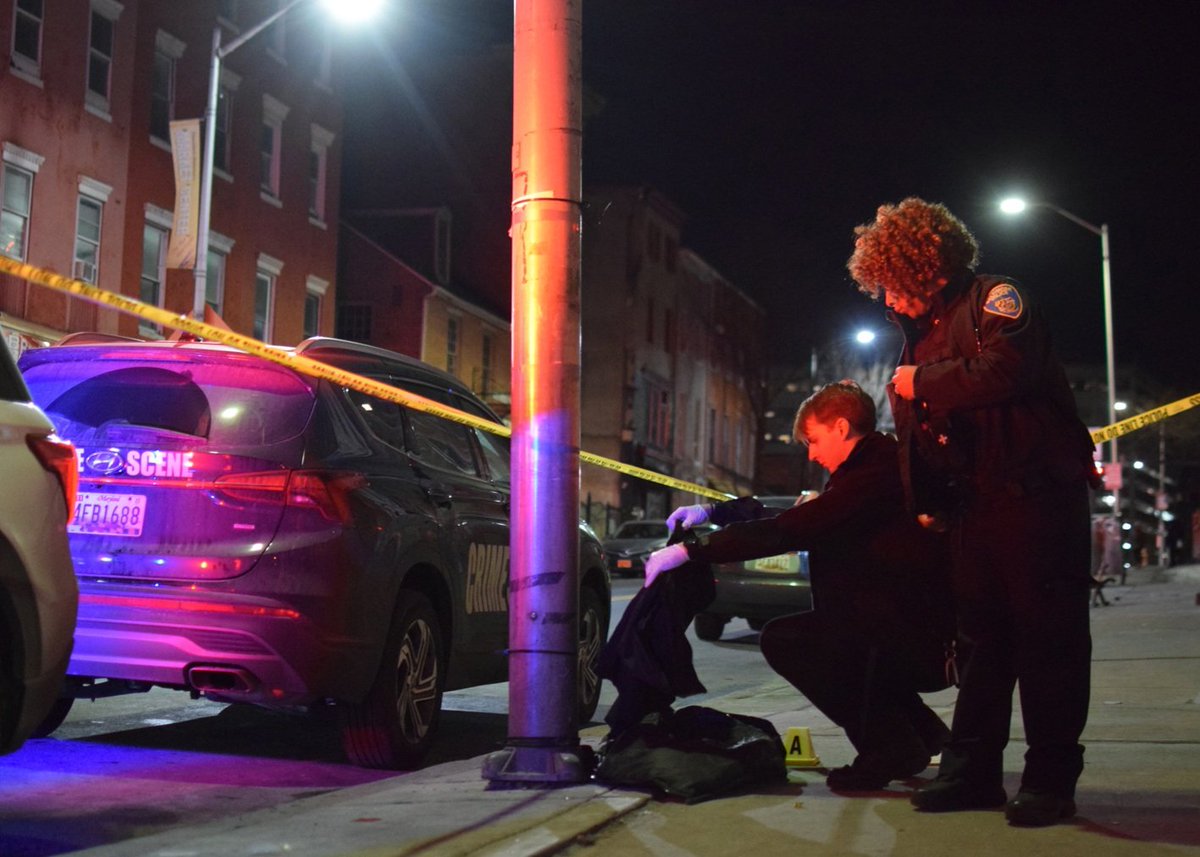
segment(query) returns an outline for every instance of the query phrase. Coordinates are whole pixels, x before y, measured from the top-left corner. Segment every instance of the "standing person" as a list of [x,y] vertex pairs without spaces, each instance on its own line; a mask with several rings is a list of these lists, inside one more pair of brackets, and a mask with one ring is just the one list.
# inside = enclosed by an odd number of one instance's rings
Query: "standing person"
[[[960,689],[950,736],[936,779],[912,795],[918,810],[937,812],[1004,806],[1010,824],[1043,827],[1075,814],[1075,786],[1083,767],[1084,748],[1079,741],[1088,713],[1091,641],[1089,628],[1090,516],[1088,486],[1095,478],[1091,438],[1079,418],[1065,374],[1054,353],[1044,321],[1025,290],[1008,278],[975,274],[979,247],[971,231],[944,206],[910,198],[878,208],[874,222],[856,228],[855,248],[847,267],[860,290],[885,302],[905,336],[905,347],[888,389],[900,442],[900,460],[911,510],[926,524],[949,527],[961,651]],[[1027,747],[1020,790],[1008,803],[1002,780],[1002,754],[1008,741],[1014,685],[1019,688]]]
[[920,527],[905,510],[895,439],[877,432],[875,403],[856,383],[845,381],[823,387],[801,404],[793,427],[797,440],[807,445],[809,457],[832,474],[822,494],[779,513],[750,498],[678,508],[668,520],[689,528],[710,520],[724,528],[654,552],[646,563],[646,586],[650,586],[658,575],[691,559],[706,563],[749,560],[795,550],[808,550],[815,610],[773,619],[762,631],[759,644],[768,663],[846,732],[858,754],[851,764],[831,771],[826,779],[831,789],[847,791],[879,790],[892,780],[916,776],[940,750],[950,731],[918,694],[946,687],[945,652],[953,627],[944,537]]

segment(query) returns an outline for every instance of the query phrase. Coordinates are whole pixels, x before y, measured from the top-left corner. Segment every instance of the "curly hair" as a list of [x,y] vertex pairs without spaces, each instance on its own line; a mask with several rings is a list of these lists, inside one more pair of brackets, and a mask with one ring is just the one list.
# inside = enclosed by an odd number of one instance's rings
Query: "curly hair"
[[803,401],[799,407],[794,422],[793,432],[797,439],[803,439],[805,423],[811,419],[823,425],[830,425],[838,418],[846,418],[855,434],[864,435],[875,430],[877,417],[874,400],[854,380],[847,379],[824,385]]
[[878,300],[886,290],[907,297],[928,299],[942,288],[946,282],[962,272],[974,270],[979,260],[979,245],[971,231],[942,204],[928,202],[916,197],[908,197],[897,205],[885,204],[878,207],[875,222],[855,227],[855,249],[846,266],[861,291]]

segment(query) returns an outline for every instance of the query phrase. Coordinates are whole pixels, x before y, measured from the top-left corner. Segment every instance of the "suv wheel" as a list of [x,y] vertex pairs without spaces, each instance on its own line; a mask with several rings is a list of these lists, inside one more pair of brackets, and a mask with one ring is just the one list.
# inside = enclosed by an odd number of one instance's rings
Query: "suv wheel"
[[443,640],[439,620],[429,601],[421,593],[405,592],[398,601],[379,671],[363,702],[341,705],[341,734],[344,751],[351,762],[362,767],[389,769],[410,769],[417,765],[432,743],[441,709],[444,666]]
[[606,639],[605,614],[600,598],[592,587],[585,587],[580,590],[579,603],[578,690],[578,720],[580,725],[589,723],[598,705],[601,687],[601,680],[598,674],[598,660]]
[[31,733],[31,737],[36,738],[47,737],[60,727],[72,709],[75,697],[59,697],[51,707],[42,721]]
[[715,641],[719,640],[728,621],[727,617],[710,613],[697,613],[694,622],[695,633],[699,639],[707,641]]

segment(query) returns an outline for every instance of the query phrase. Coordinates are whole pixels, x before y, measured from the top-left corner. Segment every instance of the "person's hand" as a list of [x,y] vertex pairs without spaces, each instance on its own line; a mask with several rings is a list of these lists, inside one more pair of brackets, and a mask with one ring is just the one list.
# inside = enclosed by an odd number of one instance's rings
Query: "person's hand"
[[644,587],[648,588],[661,573],[675,568],[685,563],[690,559],[685,544],[674,544],[661,549],[650,554],[646,561]]
[[710,507],[706,505],[690,505],[678,507],[666,520],[668,531],[673,533],[677,524],[685,528],[689,528],[709,522]]
[[917,367],[913,365],[898,365],[895,370],[891,382],[897,394],[906,401],[915,399],[914,381]]

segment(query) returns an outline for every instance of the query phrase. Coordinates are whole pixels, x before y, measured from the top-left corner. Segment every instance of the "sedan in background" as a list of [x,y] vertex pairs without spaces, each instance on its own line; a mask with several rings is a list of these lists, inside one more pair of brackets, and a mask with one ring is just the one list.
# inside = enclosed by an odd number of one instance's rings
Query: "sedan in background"
[[0,470],[4,486],[0,493],[0,754],[17,750],[28,737],[43,735],[57,726],[66,712],[59,700],[71,650],[77,607],[77,588],[68,547],[67,524],[74,506],[79,466],[73,446],[54,437],[52,424],[33,402],[6,344],[0,342]]
[[[780,616],[812,609],[808,556],[807,552],[802,551],[740,562],[713,565],[716,596],[704,611],[696,615],[693,625],[697,638],[708,641],[719,640],[728,622],[735,617],[745,618],[753,630],[760,630],[769,620]],[[792,496],[768,496],[757,498],[767,507],[783,510],[810,496],[806,494],[799,498]]]

